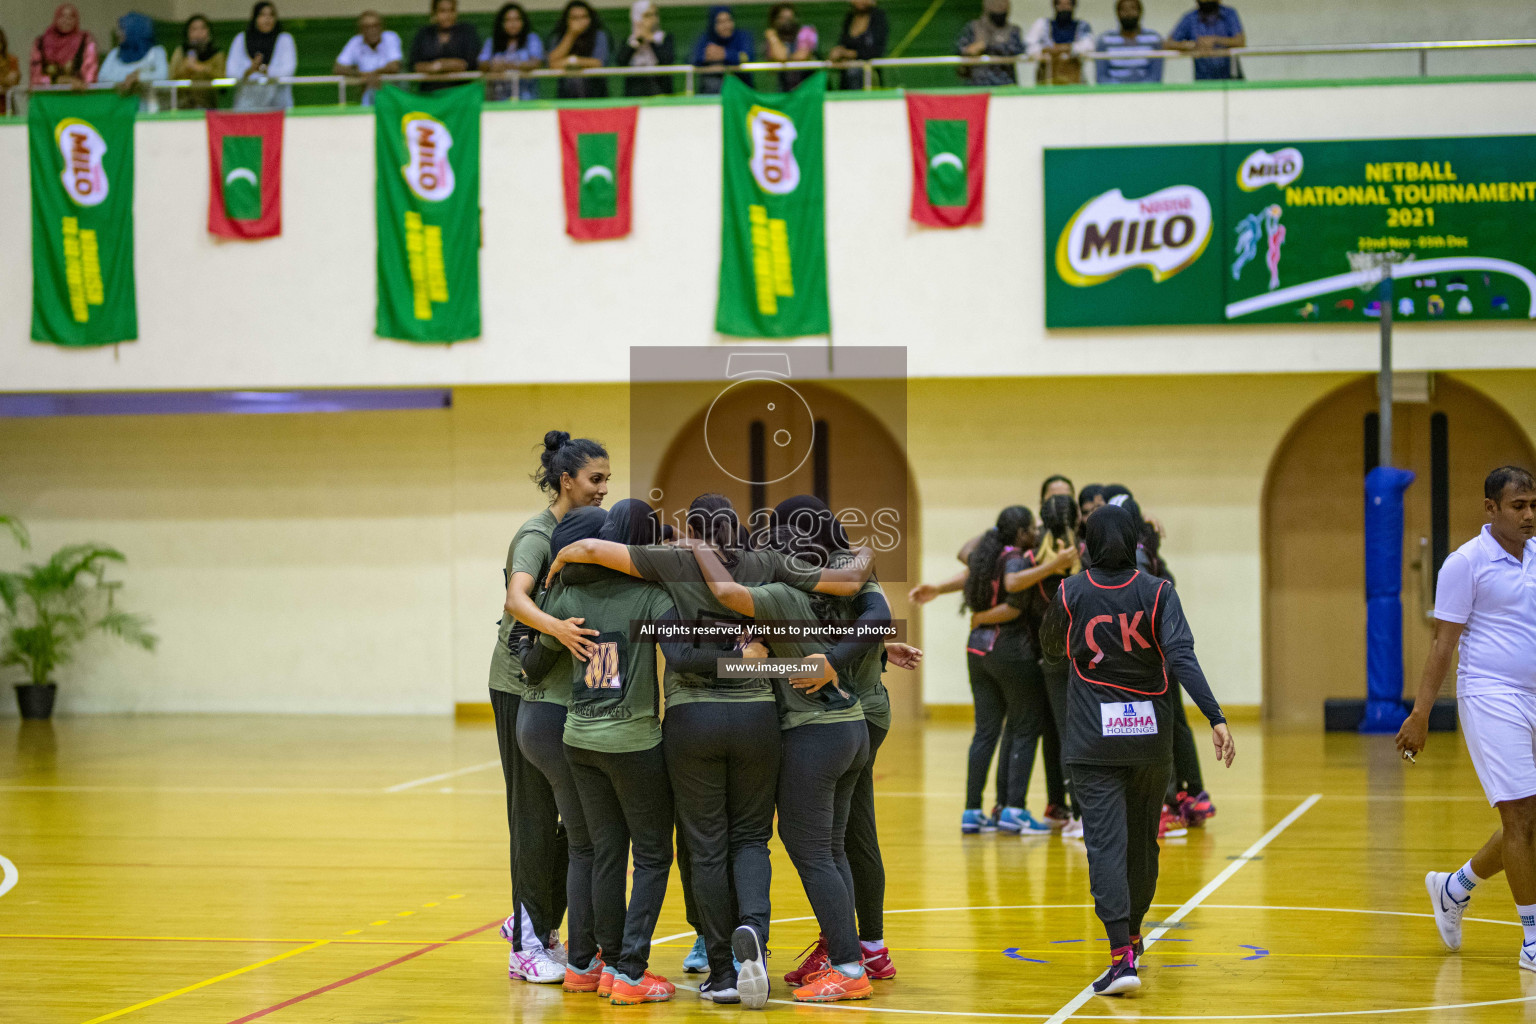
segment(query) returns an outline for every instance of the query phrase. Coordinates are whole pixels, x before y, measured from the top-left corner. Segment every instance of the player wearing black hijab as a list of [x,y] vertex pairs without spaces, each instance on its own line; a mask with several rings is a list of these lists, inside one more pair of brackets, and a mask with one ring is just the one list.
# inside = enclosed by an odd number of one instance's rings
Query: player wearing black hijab
[[1048,659],[1069,658],[1069,691],[1063,749],[1084,821],[1092,893],[1111,946],[1111,966],[1092,986],[1097,995],[1117,995],[1138,989],[1137,962],[1141,923],[1154,897],[1158,868],[1158,823],[1172,762],[1173,718],[1180,697],[1170,678],[1175,676],[1211,724],[1217,757],[1230,767],[1235,751],[1233,740],[1194,653],[1192,636],[1173,585],[1136,568],[1137,523],[1127,510],[1108,505],[1090,514],[1084,529],[1091,568],[1062,582],[1041,626],[1041,642]]

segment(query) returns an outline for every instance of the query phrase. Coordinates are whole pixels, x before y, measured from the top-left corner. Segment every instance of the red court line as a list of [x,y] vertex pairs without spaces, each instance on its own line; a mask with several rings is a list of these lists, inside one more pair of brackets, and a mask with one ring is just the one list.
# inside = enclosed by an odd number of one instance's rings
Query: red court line
[[245,1024],[290,1006],[371,976],[424,954],[462,940],[501,924],[503,919],[499,918],[491,922],[446,940],[429,945],[377,966],[289,999],[235,1020],[229,1024]]
[[[34,941],[92,941],[115,942],[172,942],[205,943],[276,944],[301,945],[316,941],[312,939],[230,938],[205,937],[87,936],[0,934],[0,940],[13,939],[24,939]],[[354,944],[367,945],[400,945],[421,946],[434,945],[433,940],[370,940],[336,939],[328,942],[332,945]],[[447,944],[456,940],[445,940],[437,944]]]

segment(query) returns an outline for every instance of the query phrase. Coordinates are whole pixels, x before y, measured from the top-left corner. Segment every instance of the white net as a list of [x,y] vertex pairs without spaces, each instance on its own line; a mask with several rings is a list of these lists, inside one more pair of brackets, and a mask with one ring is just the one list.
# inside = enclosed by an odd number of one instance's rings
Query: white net
[[1352,251],[1345,254],[1355,277],[1357,287],[1365,292],[1380,284],[1392,265],[1410,262],[1414,259],[1414,255],[1401,253],[1396,251],[1374,252],[1366,252]]

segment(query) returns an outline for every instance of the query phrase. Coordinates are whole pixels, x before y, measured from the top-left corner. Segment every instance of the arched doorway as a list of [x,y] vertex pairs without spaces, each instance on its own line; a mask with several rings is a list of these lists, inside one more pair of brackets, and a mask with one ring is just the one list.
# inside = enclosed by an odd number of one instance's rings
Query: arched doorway
[[[853,541],[871,544],[878,551],[877,568],[896,621],[907,624],[906,641],[921,647],[920,620],[911,615],[906,593],[920,563],[920,530],[917,495],[902,446],[871,409],[895,407],[881,392],[894,383],[851,381],[837,387],[796,381],[793,388],[804,398],[814,427],[814,440],[807,451],[795,443],[775,444],[778,421],[762,414],[751,392],[721,394],[718,385],[700,385],[696,395],[674,384],[670,393],[697,406],[695,412],[674,436],[653,468],[637,465],[636,495],[647,499],[675,526],[691,499],[702,492],[715,491],[729,496],[744,521],[795,494],[816,493],[838,514]],[[915,719],[923,715],[922,672],[891,671],[885,675],[894,715]],[[799,431],[793,416],[782,423],[791,432]],[[755,472],[739,472],[742,466],[755,466]],[[771,481],[753,486],[751,480]]]
[[[1264,707],[1266,719],[1280,724],[1318,725],[1325,698],[1365,696],[1363,475],[1374,460],[1377,402],[1374,377],[1365,377],[1337,390],[1305,412],[1281,444],[1270,466],[1263,502],[1265,601],[1264,622]],[[1405,693],[1415,686],[1431,640],[1434,575],[1444,557],[1482,528],[1482,481],[1489,470],[1507,462],[1536,467],[1531,442],[1509,414],[1482,393],[1443,374],[1428,378],[1427,399],[1393,405],[1393,462],[1417,474],[1405,497],[1404,632]]]

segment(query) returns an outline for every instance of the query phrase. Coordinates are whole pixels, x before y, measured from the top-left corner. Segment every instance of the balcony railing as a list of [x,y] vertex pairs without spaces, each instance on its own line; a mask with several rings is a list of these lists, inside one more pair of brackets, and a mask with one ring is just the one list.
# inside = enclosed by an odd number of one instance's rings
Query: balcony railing
[[[941,55],[844,61],[747,62],[739,65],[705,67],[683,64],[642,67],[610,67],[493,72],[470,71],[439,75],[408,73],[375,76],[378,81],[400,83],[427,81],[481,80],[511,83],[511,100],[520,98],[519,86],[524,80],[682,76],[682,95],[694,96],[698,77],[747,72],[826,70],[834,73],[859,72],[863,90],[876,89],[879,70],[912,68],[1010,66],[1018,80],[1025,81],[1027,68],[1038,65],[1044,69],[1042,85],[1051,84],[1052,58]],[[1201,52],[1174,50],[1076,54],[1073,59],[1087,61],[1138,59],[1189,60],[1200,58],[1252,58],[1417,53],[1420,77],[1428,77],[1428,60],[1431,53],[1536,49],[1536,39],[1471,40],[1254,46]],[[183,90],[233,89],[243,80],[228,77],[208,80],[166,80],[142,84],[162,99],[164,108],[174,109]],[[296,86],[335,86],[338,106],[348,104],[348,90],[365,84],[363,78],[334,75],[319,75],[264,79],[272,84]],[[5,113],[21,112],[20,102],[27,93],[113,89],[115,85],[68,86],[32,86],[20,83],[6,93]]]

